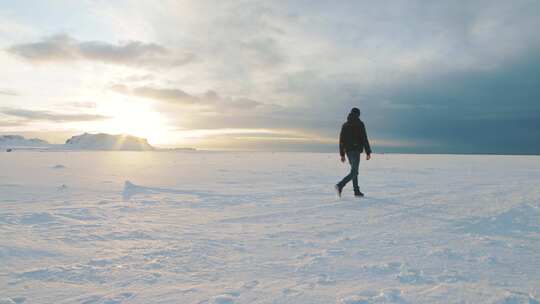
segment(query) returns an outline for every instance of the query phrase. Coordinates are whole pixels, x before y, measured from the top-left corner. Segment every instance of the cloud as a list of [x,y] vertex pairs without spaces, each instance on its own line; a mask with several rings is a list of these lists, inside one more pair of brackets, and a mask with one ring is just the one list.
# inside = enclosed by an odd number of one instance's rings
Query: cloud
[[134,82],[151,81],[156,79],[156,77],[154,75],[150,74],[144,74],[142,75],[131,75],[124,78],[121,80],[128,82]]
[[85,114],[71,114],[52,112],[48,111],[30,110],[24,109],[2,108],[0,112],[5,115],[26,119],[31,120],[36,120],[58,122],[65,122],[88,121],[96,121],[103,120],[111,118],[106,116],[101,115]]
[[18,96],[20,95],[16,92],[12,90],[0,89],[0,95],[13,96]]
[[240,98],[222,97],[214,91],[210,90],[211,91],[207,91],[201,99],[206,103],[214,106],[221,110],[225,111],[229,108],[240,109],[253,109],[263,105],[262,103],[248,98]]
[[3,127],[16,127],[25,125],[25,123],[24,122],[16,121],[4,121],[0,120],[0,126]]
[[245,150],[293,150],[304,151],[313,150],[323,151],[330,146],[335,147],[335,138],[322,138],[317,134],[312,134],[299,131],[275,128],[261,129],[237,128],[216,128],[212,129],[183,129],[177,130],[177,135],[190,145],[194,145],[198,147],[205,148],[211,147],[216,148],[221,148]]
[[157,88],[149,86],[143,86],[131,88],[122,84],[118,84],[111,86],[111,90],[117,93],[161,101],[179,105],[184,104],[193,104],[198,103],[199,99],[195,97],[190,95],[183,91],[179,89],[169,88]]
[[187,103],[191,104],[197,102],[197,99],[183,91],[179,89],[156,88],[147,86],[143,86],[141,87],[137,87],[133,89],[132,94],[136,96],[158,100],[183,104]]
[[248,98],[240,98],[222,97],[215,92],[211,90],[200,96],[191,95],[180,89],[176,88],[163,88],[148,86],[141,86],[131,88],[122,84],[117,84],[112,86],[111,85],[111,90],[121,94],[134,96],[164,102],[175,105],[193,105],[218,109],[222,111],[227,111],[231,109],[242,109],[246,110],[253,109],[264,104]]
[[96,103],[91,101],[74,101],[76,102],[71,102],[63,103],[62,106],[79,110],[84,109],[95,109],[96,107]]
[[[414,152],[540,152],[539,84],[535,75],[539,69],[540,37],[535,29],[540,28],[540,1],[498,1],[471,0],[466,2],[409,0],[388,2],[348,1],[337,3],[325,1],[200,1],[186,2],[170,1],[157,6],[151,2],[96,2],[91,14],[82,9],[78,10],[90,28],[78,33],[101,33],[95,29],[111,28],[98,42],[66,35],[46,38],[40,42],[26,38],[8,39],[9,52],[33,62],[70,62],[81,60],[147,67],[174,66],[175,57],[192,63],[182,68],[160,72],[115,70],[105,75],[86,68],[64,77],[83,80],[98,76],[98,81],[73,81],[76,85],[82,82],[91,96],[100,94],[98,89],[111,83],[121,83],[110,89],[134,100],[141,98],[153,100],[152,110],[160,112],[173,127],[200,129],[285,129],[314,134],[322,138],[335,138],[350,108],[360,106],[371,137],[382,145]],[[20,78],[39,88],[53,85],[61,92],[69,86],[62,83],[51,68],[50,83],[29,72]],[[184,50],[197,55],[197,61],[187,55],[176,55],[174,50]],[[213,88],[219,93],[201,91],[200,87]],[[131,42],[109,43],[119,39],[132,39]],[[22,74],[24,69],[12,69]]]
[[41,41],[37,42],[13,45],[7,49],[8,52],[31,62],[37,63],[50,62],[64,62],[82,60],[93,61],[114,64],[133,66],[146,66],[163,68],[182,65],[193,61],[195,55],[188,53],[175,55],[163,46],[155,43],[146,43],[138,41],[130,41],[116,45],[100,41],[80,41],[67,35],[57,35],[46,38]]

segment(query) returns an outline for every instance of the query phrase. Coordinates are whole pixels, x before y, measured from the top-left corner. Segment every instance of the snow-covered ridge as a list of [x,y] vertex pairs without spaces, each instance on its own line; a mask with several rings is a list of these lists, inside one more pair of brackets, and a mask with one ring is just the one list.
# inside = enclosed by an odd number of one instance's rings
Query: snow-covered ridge
[[71,137],[63,144],[51,144],[46,141],[37,138],[27,139],[25,137],[17,135],[6,135],[0,136],[0,146],[3,149],[36,149],[59,150],[114,150],[145,151],[156,150],[148,143],[147,139],[137,137],[129,135],[114,135],[102,133],[94,134],[84,133],[84,134]]
[[95,134],[84,133],[84,134],[72,137],[66,141],[63,147],[69,149],[92,150],[141,150],[146,151],[155,149],[148,143],[147,139],[137,137],[129,135],[113,135],[101,133]]
[[0,147],[9,147],[13,148],[20,147],[46,147],[50,145],[48,142],[37,138],[27,139],[22,136],[16,135],[3,135],[1,136],[0,137]]

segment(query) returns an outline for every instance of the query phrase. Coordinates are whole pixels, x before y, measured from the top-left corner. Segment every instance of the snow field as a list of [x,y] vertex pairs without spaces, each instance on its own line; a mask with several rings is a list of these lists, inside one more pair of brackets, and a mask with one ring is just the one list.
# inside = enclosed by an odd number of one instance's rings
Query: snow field
[[0,154],[0,303],[368,303],[540,303],[540,158],[529,156],[376,155],[368,162],[362,159],[360,167],[360,185],[367,198],[353,199],[351,185],[345,187],[343,200],[336,200],[332,186],[348,171],[336,154],[218,152],[18,152]]

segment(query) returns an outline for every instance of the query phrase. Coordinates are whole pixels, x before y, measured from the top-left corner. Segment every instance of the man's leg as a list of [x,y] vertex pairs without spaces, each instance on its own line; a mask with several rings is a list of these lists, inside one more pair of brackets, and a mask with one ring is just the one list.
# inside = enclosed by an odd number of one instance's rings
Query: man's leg
[[341,190],[352,178],[351,174],[350,173],[342,179],[337,185]]
[[355,175],[357,178],[358,172],[359,152],[355,151],[348,151],[346,153],[348,161],[351,167],[351,169],[348,175],[343,178],[337,185],[339,186],[337,187],[343,188],[349,181],[353,180],[353,184],[354,182]]
[[360,153],[355,151],[355,155],[353,157],[354,162],[351,162],[351,172],[353,184],[354,191],[355,195],[359,194],[360,192],[358,181],[359,166],[360,160]]
[[346,152],[347,157],[348,161],[351,166],[351,170],[348,175],[343,178],[337,185],[340,189],[344,188],[347,183],[353,178],[352,171],[352,164],[351,159],[350,152]]

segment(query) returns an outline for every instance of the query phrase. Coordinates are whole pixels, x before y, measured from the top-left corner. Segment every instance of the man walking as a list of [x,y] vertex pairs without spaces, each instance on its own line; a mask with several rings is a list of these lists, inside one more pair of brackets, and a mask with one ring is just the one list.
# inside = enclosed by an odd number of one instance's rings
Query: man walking
[[337,184],[335,186],[338,196],[341,197],[342,190],[347,183],[352,180],[355,197],[362,197],[365,195],[360,190],[358,184],[358,172],[360,160],[360,155],[364,150],[366,154],[366,160],[370,160],[371,154],[371,150],[364,123],[360,119],[360,110],[354,107],[348,115],[347,120],[343,125],[340,134],[339,148],[342,162],[345,162],[345,155],[346,155],[351,167],[350,173],[346,176]]

